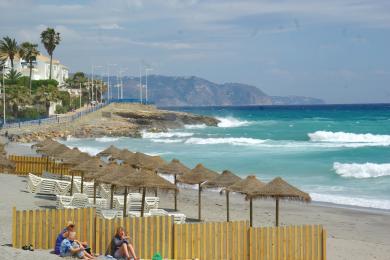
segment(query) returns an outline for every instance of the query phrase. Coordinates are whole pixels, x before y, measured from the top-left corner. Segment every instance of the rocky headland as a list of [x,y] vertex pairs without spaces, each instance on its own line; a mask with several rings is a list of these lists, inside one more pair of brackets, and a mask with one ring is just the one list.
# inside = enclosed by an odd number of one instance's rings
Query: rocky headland
[[181,128],[188,125],[204,124],[208,126],[216,126],[220,122],[212,117],[180,112],[176,112],[158,109],[153,106],[137,104],[123,103],[113,103],[97,111],[84,116],[71,122],[63,122],[50,124],[27,126],[22,127],[2,130],[3,135],[7,130],[10,141],[26,143],[39,141],[48,138],[66,138],[69,136],[80,138],[94,138],[106,136],[113,137],[125,136],[126,137],[142,137],[142,131],[157,132],[165,132],[170,129]]

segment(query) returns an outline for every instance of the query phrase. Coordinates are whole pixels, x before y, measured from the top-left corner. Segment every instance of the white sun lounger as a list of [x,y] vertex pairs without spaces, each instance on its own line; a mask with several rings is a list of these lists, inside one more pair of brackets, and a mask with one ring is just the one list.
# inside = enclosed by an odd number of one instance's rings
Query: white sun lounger
[[27,184],[27,190],[31,193],[35,193],[42,180],[42,178],[33,174],[29,173],[28,175]]
[[163,209],[150,209],[149,214],[152,216],[173,216],[174,218],[174,223],[177,224],[181,224],[185,223],[186,217],[183,213],[179,213],[175,212],[175,213],[168,212]]

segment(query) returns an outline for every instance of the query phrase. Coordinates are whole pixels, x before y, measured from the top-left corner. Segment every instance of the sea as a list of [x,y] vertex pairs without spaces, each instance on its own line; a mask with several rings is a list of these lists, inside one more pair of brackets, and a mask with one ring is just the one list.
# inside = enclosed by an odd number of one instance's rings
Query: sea
[[390,104],[378,104],[376,105],[332,105],[310,106],[272,106],[173,108],[168,109],[213,116],[220,120],[218,127],[209,127],[205,125],[190,125],[163,133],[143,133],[143,138],[107,137],[88,139],[69,138],[65,143],[70,146],[75,146],[91,154],[95,154],[112,144],[120,148],[126,148],[132,151],[139,151],[152,155],[159,155],[167,160],[176,158],[191,168],[200,163],[213,170],[220,172],[227,169],[242,177],[255,174],[260,180],[267,182],[278,176],[310,194],[313,201],[336,204],[342,206],[353,206],[386,210],[390,210]]

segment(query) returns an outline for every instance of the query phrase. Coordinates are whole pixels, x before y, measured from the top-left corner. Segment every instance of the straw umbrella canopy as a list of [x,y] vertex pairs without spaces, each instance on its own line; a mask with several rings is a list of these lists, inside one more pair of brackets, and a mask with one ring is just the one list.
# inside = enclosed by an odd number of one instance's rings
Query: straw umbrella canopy
[[15,164],[11,161],[4,155],[0,155],[0,168],[3,172],[6,168],[6,170],[9,170],[13,171],[15,168]]
[[108,156],[114,157],[120,154],[122,150],[121,150],[118,148],[112,145],[109,146],[109,147],[102,151],[97,154],[97,156],[102,157],[107,157],[105,156],[109,157]]
[[[169,174],[174,176],[174,183],[176,187],[177,185],[177,176],[181,176],[191,171],[191,169],[186,166],[176,159],[172,159],[170,163],[163,165],[162,167],[158,168],[158,172],[162,174]],[[174,208],[176,212],[177,210],[177,191],[175,191],[174,196]]]
[[[61,163],[66,166],[71,167],[77,165],[86,161],[90,159],[91,157],[89,154],[81,152],[78,148],[73,148],[55,156],[55,158],[61,160]],[[75,171],[71,171],[72,178],[71,183],[71,193],[73,192],[74,172]],[[82,178],[81,188],[81,192],[83,192],[83,180]],[[62,177],[62,172],[61,175]]]
[[288,183],[280,177],[277,177],[267,184],[260,189],[247,195],[250,199],[255,198],[274,198],[276,201],[276,221],[275,223],[277,227],[279,224],[279,199],[294,200],[306,202],[310,202],[311,198],[309,194],[302,191]]
[[165,162],[161,157],[157,156],[150,156],[146,154],[139,152],[135,152],[137,153],[130,154],[130,155],[123,158],[120,158],[126,163],[135,168],[141,168],[154,171],[161,167],[165,164]]
[[[127,188],[143,188],[142,196],[141,217],[143,217],[144,211],[144,206],[146,193],[146,189],[151,188],[157,189],[157,188],[165,190],[176,190],[176,186],[158,175],[154,172],[143,169],[137,169],[139,170],[129,171],[128,174],[123,174],[122,177],[117,178],[113,183],[114,185],[119,186],[125,187],[125,192],[124,197],[125,195],[124,208],[124,216],[126,216],[126,208],[127,200],[126,202],[127,194]],[[127,166],[122,166],[125,167]]]
[[201,193],[202,189],[201,184],[205,182],[206,181],[212,180],[219,176],[219,174],[218,173],[208,169],[201,164],[198,164],[197,166],[188,173],[184,174],[184,175],[179,177],[178,181],[182,183],[190,184],[194,185],[197,184],[198,186],[198,220],[201,220]]
[[85,173],[98,171],[106,164],[102,161],[101,161],[99,157],[91,157],[88,159],[83,161],[79,164],[78,165],[71,168],[70,171],[72,174],[72,179],[71,196],[72,194],[74,172],[81,172],[81,192],[83,192],[84,177]]
[[[244,179],[226,188],[229,192],[235,192],[243,194],[248,196],[248,195],[253,193],[258,190],[259,190],[265,186],[265,184],[259,180],[253,175],[249,175],[251,176],[248,176]],[[253,203],[252,198],[250,195],[248,198],[250,202],[250,226],[252,226],[253,220]]]
[[59,143],[52,143],[54,144],[49,144],[39,148],[35,150],[40,153],[44,154],[47,156],[54,156],[64,152],[71,149],[66,146],[66,145]]
[[31,147],[34,148],[39,147],[43,147],[48,145],[59,144],[58,142],[49,138],[48,138],[44,140],[32,145]]
[[[207,188],[226,188],[242,180],[242,179],[230,171],[228,170],[224,170],[219,176],[212,180],[208,181],[202,185],[202,187]],[[229,223],[229,190],[225,190],[226,198],[227,220]]]
[[125,158],[133,156],[135,153],[132,152],[127,149],[124,149],[112,156],[111,155],[111,159],[124,160]]

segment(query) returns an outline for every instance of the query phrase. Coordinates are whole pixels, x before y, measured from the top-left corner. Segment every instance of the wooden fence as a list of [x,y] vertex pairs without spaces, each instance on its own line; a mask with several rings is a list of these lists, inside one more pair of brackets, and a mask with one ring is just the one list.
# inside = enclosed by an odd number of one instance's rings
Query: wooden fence
[[233,259],[242,260],[247,259],[247,231],[249,227],[249,223],[246,221],[237,221],[233,222],[215,222],[191,224],[184,224],[174,225],[174,259]]
[[[51,173],[63,175],[69,175],[69,169],[66,165],[56,162],[46,157],[21,156],[17,155],[10,155],[9,158],[11,161],[15,163],[15,174],[20,175],[28,175],[28,173],[32,173],[39,176],[44,172],[47,171]],[[73,175],[81,175],[76,173]]]
[[321,225],[306,225],[302,226],[267,227],[253,228],[249,228],[249,259],[252,260],[297,259],[321,260],[326,259],[326,230],[323,229]]
[[53,249],[57,235],[70,219],[76,224],[77,237],[81,240],[89,241],[94,251],[100,254],[105,254],[110,247],[111,240],[118,226],[123,226],[131,238],[138,256],[144,259],[149,259],[158,251],[164,258],[172,259],[193,259],[212,260],[217,259],[258,260],[295,259],[326,260],[326,232],[321,225],[250,228],[247,221],[221,222],[212,222],[189,224],[174,224],[172,217],[165,216],[138,218],[118,218],[109,220],[96,216],[96,210],[92,208],[52,210],[28,210],[18,211],[13,208],[12,241],[13,246],[19,248],[26,244],[31,244],[38,249]]
[[12,239],[12,243],[14,247],[20,248],[24,245],[31,244],[38,249],[54,249],[56,237],[66,225],[67,221],[73,221],[76,225],[77,237],[82,241],[91,241],[93,247],[94,245],[95,229],[95,220],[96,210],[93,208],[71,209],[64,209],[28,210],[18,211],[13,207]]
[[103,254],[110,250],[110,244],[117,227],[124,227],[126,231],[132,239],[133,246],[136,251],[138,256],[140,256],[144,259],[151,259],[155,252],[159,252],[163,258],[172,258],[173,234],[173,217],[163,216],[153,216],[155,217],[135,218],[118,218],[109,220],[98,217],[96,217],[96,242],[95,251],[101,254]]

